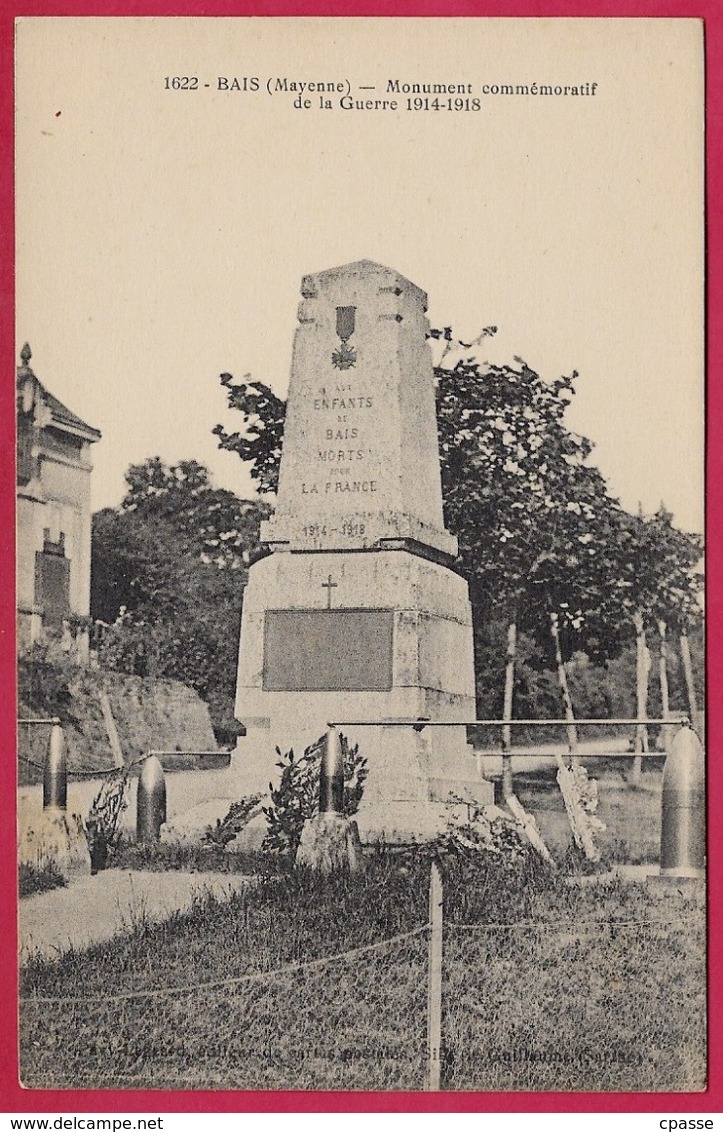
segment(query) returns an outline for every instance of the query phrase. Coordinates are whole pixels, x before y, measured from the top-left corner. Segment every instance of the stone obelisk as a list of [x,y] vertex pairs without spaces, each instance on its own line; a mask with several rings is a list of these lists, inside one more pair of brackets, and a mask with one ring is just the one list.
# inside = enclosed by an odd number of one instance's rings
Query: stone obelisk
[[366,260],[304,277],[295,338],[275,517],[261,527],[268,554],[251,567],[243,604],[236,711],[247,730],[234,755],[233,770],[245,792],[266,788],[276,777],[276,749],[302,751],[334,721],[368,759],[369,774],[357,821],[363,837],[399,840],[429,836],[446,825],[452,798],[485,804],[493,799],[491,784],[480,777],[464,728],[365,727],[357,721],[410,720],[458,721],[475,719],[472,620],[466,582],[452,569],[457,541],[444,527],[432,362],[427,340],[426,294],[394,270]]

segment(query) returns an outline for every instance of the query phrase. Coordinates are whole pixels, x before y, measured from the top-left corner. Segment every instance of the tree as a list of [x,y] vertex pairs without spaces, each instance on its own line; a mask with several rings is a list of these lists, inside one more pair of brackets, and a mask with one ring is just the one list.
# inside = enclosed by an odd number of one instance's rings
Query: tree
[[228,406],[241,412],[244,419],[244,432],[229,433],[219,424],[212,430],[213,434],[219,437],[219,447],[237,453],[242,461],[250,465],[250,473],[261,495],[274,494],[277,488],[286,409],[286,403],[266,385],[260,382],[247,382],[248,374],[240,384],[234,384],[232,374],[224,373],[220,375],[220,383],[227,391]]
[[[459,537],[461,561],[477,595],[494,594],[494,606],[507,617],[507,636],[503,719],[512,718],[518,629],[520,624],[537,635],[552,640],[554,660],[568,725],[568,741],[573,758],[577,749],[577,734],[564,660],[575,647],[580,650],[588,622],[592,622],[606,587],[605,574],[610,565],[607,536],[616,502],[609,497],[603,476],[588,463],[592,442],[568,429],[564,419],[577,374],[547,383],[519,358],[515,367],[481,366],[474,358],[465,358],[450,369],[437,368],[437,402],[446,520]],[[503,791],[511,793],[510,728],[503,728]]]
[[672,524],[672,516],[661,503],[659,510],[649,521],[650,540],[653,545],[655,561],[657,565],[654,596],[651,606],[651,613],[656,622],[660,638],[661,695],[667,695],[667,629],[670,624],[678,631],[690,714],[693,725],[697,722],[698,708],[689,640],[689,630],[701,621],[702,576],[698,570],[703,551],[702,541],[697,535],[675,529]]
[[229,490],[213,488],[207,469],[195,460],[183,461],[168,467],[156,456],[141,465],[131,466],[126,475],[128,490],[121,505],[121,512],[134,512],[150,520],[167,520],[184,540],[190,540],[204,562],[212,562],[223,568],[238,569],[245,565],[249,549],[257,545],[259,522],[269,514],[268,506],[256,500],[242,500]]
[[[512,718],[516,658],[520,632],[551,645],[568,723],[569,745],[574,754],[577,738],[565,664],[573,653],[583,651],[599,664],[619,654],[626,640],[631,615],[622,599],[628,579],[631,545],[624,535],[629,517],[609,494],[603,476],[589,461],[593,443],[566,427],[565,414],[574,392],[576,373],[547,383],[519,357],[511,367],[481,363],[467,351],[496,329],[487,327],[473,343],[457,342],[448,327],[429,336],[444,343],[441,361],[435,368],[437,415],[445,520],[460,542],[460,567],[469,580],[476,624],[504,618],[507,627],[503,719]],[[251,465],[251,474],[263,491],[275,491],[286,406],[265,384],[246,381],[236,385],[227,373],[220,380],[228,392],[228,402],[245,418],[241,432],[230,434],[217,427],[222,447],[235,451]],[[681,565],[677,546],[670,577],[684,585],[676,571]],[[503,751],[510,752],[510,729],[503,729]],[[507,757],[504,782],[506,791],[512,787]],[[453,365],[451,358],[461,350],[463,355]]]
[[[675,529],[672,524],[672,516],[662,505],[654,516],[645,517],[640,507],[637,516],[624,516],[621,521],[620,538],[625,547],[622,557],[623,568],[618,581],[618,592],[623,607],[633,619],[637,643],[637,703],[638,719],[647,716],[648,682],[651,663],[646,630],[656,627],[660,642],[659,670],[661,690],[661,709],[665,718],[669,711],[668,680],[668,650],[667,627],[671,624],[679,630],[691,717],[696,715],[695,691],[687,641],[687,627],[701,615],[699,602],[702,579],[697,569],[703,551],[700,537]],[[637,756],[633,770],[633,780],[639,779],[641,768],[640,752],[647,749],[647,733],[641,724],[636,735]]]
[[212,486],[206,468],[191,460],[168,467],[155,457],[128,470],[126,495],[119,508],[102,510],[93,516],[91,615],[105,624],[100,652],[105,665],[141,675],[179,679],[195,688],[211,707],[214,723],[230,727],[235,686],[242,592],[246,582],[248,555],[258,544],[258,525],[269,509],[258,501],[245,501]]

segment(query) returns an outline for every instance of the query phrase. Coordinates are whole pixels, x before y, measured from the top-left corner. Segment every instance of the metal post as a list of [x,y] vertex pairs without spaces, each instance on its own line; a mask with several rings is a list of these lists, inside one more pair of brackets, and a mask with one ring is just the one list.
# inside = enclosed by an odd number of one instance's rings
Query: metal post
[[136,832],[137,842],[145,844],[156,844],[160,838],[160,827],[166,820],[166,784],[162,764],[155,756],[151,756],[144,761],[139,779],[137,797],[137,809]]
[[66,811],[67,803],[67,763],[64,738],[62,727],[55,722],[51,728],[44,768],[43,781],[43,809],[54,808]]
[[690,726],[684,726],[676,734],[664,766],[662,786],[661,847],[660,875],[687,877],[703,877],[705,868],[705,759],[700,741]]
[[334,726],[329,726],[326,735],[326,739],[322,753],[320,776],[319,812],[343,814],[344,778],[343,757],[339,733]]
[[439,865],[436,861],[431,864],[429,898],[429,915],[430,931],[428,955],[428,1091],[439,1091],[441,1087],[441,1011],[443,928],[443,883]]

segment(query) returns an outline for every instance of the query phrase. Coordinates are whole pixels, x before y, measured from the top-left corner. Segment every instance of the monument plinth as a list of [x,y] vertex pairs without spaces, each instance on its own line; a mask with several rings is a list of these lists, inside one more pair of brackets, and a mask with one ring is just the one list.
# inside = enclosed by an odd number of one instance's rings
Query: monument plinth
[[363,837],[407,838],[427,836],[446,825],[449,795],[482,803],[492,801],[492,786],[480,777],[463,728],[343,727],[343,720],[461,720],[475,717],[472,620],[466,582],[451,569],[457,540],[444,528],[432,362],[427,339],[426,294],[393,270],[365,261],[304,277],[294,348],[276,510],[261,532],[272,553],[251,567],[243,605],[236,712],[248,731],[234,755],[234,771],[247,794],[275,779],[275,748],[303,750],[334,720],[369,760],[369,776],[357,821]]

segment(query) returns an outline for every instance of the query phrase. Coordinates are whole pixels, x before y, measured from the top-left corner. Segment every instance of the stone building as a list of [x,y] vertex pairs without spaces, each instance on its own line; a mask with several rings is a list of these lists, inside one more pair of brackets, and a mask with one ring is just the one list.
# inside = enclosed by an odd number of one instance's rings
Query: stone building
[[47,390],[30,367],[31,349],[26,343],[21,352],[16,389],[17,447],[17,587],[18,643],[21,648],[48,635],[88,642],[83,623],[89,615],[91,547],[90,479],[91,475],[90,447],[102,434],[79,418]]

